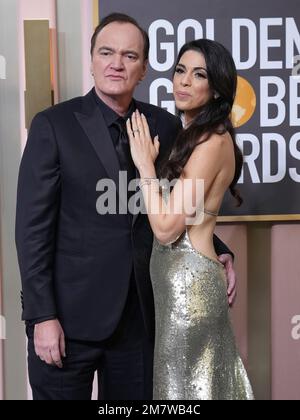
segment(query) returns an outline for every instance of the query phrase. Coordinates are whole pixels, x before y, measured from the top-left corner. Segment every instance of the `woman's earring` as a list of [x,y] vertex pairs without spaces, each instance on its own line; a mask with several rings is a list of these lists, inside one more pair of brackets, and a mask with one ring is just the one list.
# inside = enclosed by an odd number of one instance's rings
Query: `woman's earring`
[[214,99],[218,99],[220,96],[216,91],[214,94]]

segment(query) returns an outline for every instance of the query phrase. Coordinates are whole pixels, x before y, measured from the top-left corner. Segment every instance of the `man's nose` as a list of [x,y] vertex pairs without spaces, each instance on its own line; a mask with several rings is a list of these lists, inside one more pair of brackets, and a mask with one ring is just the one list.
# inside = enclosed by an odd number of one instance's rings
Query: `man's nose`
[[123,58],[121,54],[114,54],[112,59],[111,66],[113,69],[118,70],[122,70],[124,67]]

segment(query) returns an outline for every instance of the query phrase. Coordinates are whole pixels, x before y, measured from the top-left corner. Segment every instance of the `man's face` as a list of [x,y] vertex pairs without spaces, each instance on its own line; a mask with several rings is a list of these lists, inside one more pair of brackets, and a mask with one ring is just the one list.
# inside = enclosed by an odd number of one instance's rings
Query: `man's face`
[[145,77],[147,63],[144,59],[143,53],[144,47],[143,36],[137,27],[130,23],[123,23],[113,22],[104,27],[98,34],[92,56],[91,69],[94,76],[96,92],[104,102],[109,102],[112,100],[126,101],[130,102],[136,85]]

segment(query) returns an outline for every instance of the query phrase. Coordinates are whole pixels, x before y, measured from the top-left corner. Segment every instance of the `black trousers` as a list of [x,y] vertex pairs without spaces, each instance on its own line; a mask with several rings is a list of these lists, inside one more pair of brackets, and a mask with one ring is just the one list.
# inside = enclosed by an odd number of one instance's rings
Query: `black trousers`
[[120,322],[114,333],[109,339],[99,342],[89,342],[66,339],[66,352],[67,356],[63,361],[63,368],[59,369],[55,366],[51,366],[40,360],[35,354],[33,338],[33,327],[27,328],[28,342],[28,362],[29,378],[34,400],[87,400],[91,399],[93,379],[96,370],[98,375],[98,400],[152,400],[153,350],[153,344],[146,335],[134,280],[132,277],[126,304]]

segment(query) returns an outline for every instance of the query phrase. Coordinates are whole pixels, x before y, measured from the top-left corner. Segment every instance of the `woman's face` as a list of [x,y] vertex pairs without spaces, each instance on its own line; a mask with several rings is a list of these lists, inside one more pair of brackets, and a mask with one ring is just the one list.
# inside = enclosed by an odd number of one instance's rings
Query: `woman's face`
[[201,107],[209,101],[212,95],[211,89],[210,89],[207,76],[206,63],[202,54],[196,51],[190,50],[182,55],[176,67],[173,82],[173,92],[177,108],[185,113],[185,122],[188,123],[197,115]]

